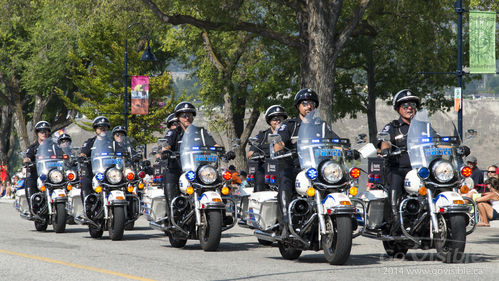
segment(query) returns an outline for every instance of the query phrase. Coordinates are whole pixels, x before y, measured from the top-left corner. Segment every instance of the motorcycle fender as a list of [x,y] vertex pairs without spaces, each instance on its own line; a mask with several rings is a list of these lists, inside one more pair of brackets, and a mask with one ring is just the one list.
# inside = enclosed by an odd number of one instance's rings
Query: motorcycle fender
[[205,191],[199,198],[199,206],[203,209],[208,209],[213,208],[217,209],[221,208],[225,208],[225,206],[220,195],[216,192],[212,191]]
[[468,207],[464,204],[459,204],[453,203],[457,201],[460,202],[464,202],[464,200],[461,195],[455,192],[451,191],[448,191],[438,194],[434,200],[436,209],[438,210],[441,208],[445,208],[443,209],[458,207],[458,208],[463,207],[463,209],[467,208]]
[[125,198],[126,198],[124,192],[119,190],[112,190],[109,194],[108,199],[109,205],[127,205],[127,202]]
[[335,212],[345,209],[344,210],[350,212],[348,213],[352,213],[354,209],[349,198],[346,194],[342,193],[330,193],[322,200],[322,204],[324,208],[324,214],[328,214],[328,210]]
[[186,172],[182,174],[179,179],[179,187],[180,191],[184,194],[188,194],[187,193],[186,191],[189,186],[191,186],[190,182],[186,177]]
[[313,186],[310,180],[306,175],[306,170],[302,170],[296,177],[295,184],[295,188],[298,194],[304,196],[308,195],[307,194],[306,192],[308,188]]
[[62,189],[54,189],[52,192],[51,197],[51,201],[54,202],[60,202],[67,201],[67,197],[65,191]]

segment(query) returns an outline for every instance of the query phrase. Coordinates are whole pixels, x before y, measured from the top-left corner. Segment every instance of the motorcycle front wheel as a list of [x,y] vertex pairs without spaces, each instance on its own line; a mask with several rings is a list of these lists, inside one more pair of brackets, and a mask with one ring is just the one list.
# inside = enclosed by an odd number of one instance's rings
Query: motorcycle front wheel
[[339,215],[334,217],[326,216],[326,230],[329,234],[322,236],[322,245],[325,257],[328,262],[332,265],[341,265],[345,263],[349,257],[351,251],[352,243],[352,217],[348,215]]
[[[439,216],[439,229],[442,230],[441,234],[440,239],[437,237],[435,244],[438,256],[446,263],[456,263],[463,262],[464,254],[464,250],[466,242],[466,214],[449,214],[446,220],[443,216]],[[443,224],[444,229],[440,228]]]
[[34,223],[35,227],[36,230],[41,232],[42,231],[46,231],[48,224],[48,219],[45,219],[45,221],[42,221],[35,219]]
[[111,217],[108,222],[109,235],[112,240],[114,241],[121,240],[123,237],[125,225],[125,216],[124,207],[122,206],[114,206],[111,210]]
[[62,233],[65,231],[66,225],[66,215],[65,202],[60,202],[55,205],[55,214],[53,220],[53,227],[55,232],[58,233]]
[[[103,227],[101,227],[99,228],[91,224],[89,224],[89,233],[92,238],[101,238],[103,234]],[[104,224],[100,223],[98,223],[102,225]]]
[[199,234],[199,238],[201,246],[204,251],[216,251],[219,245],[221,239],[222,225],[222,214],[220,210],[208,210],[202,213],[202,219],[203,223],[200,229]]
[[287,244],[280,242],[278,242],[278,245],[281,256],[285,259],[290,260],[294,260],[298,258],[301,255],[302,251],[292,247]]
[[176,248],[180,248],[184,247],[187,241],[187,239],[182,238],[178,237],[178,234],[176,233],[168,233],[168,235],[169,241],[172,247]]

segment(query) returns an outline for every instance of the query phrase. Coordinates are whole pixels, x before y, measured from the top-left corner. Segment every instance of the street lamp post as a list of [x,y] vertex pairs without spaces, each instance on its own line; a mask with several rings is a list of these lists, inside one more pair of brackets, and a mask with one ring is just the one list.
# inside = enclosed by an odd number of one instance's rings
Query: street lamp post
[[[126,131],[128,132],[128,91],[127,86],[128,80],[127,82],[128,74],[128,59],[127,46],[128,42],[127,37],[127,31],[132,27],[138,24],[144,25],[140,22],[136,22],[129,25],[125,33],[125,37],[124,60],[124,74],[123,72],[124,80],[124,126]],[[146,49],[142,55],[139,61],[148,61],[153,62],[157,61],[156,57],[152,52],[149,43],[149,38],[147,41],[147,45]]]

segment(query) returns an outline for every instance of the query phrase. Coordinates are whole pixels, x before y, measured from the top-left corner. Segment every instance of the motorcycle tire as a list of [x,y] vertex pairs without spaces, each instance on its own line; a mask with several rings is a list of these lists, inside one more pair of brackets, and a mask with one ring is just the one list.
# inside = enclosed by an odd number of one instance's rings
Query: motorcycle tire
[[280,242],[278,242],[278,245],[281,256],[285,259],[289,260],[293,260],[297,259],[301,255],[302,251],[292,247],[284,243]]
[[36,220],[36,218],[34,222],[35,228],[36,230],[41,232],[42,231],[46,231],[46,230],[48,226],[48,222],[47,218],[45,221]]
[[92,238],[101,238],[103,235],[103,231],[104,231],[102,227],[100,228],[98,228],[94,226],[91,224],[89,224],[89,233]]
[[325,258],[332,265],[343,265],[348,259],[351,251],[353,235],[352,232],[352,217],[348,215],[340,215],[332,217],[330,216],[326,217],[326,230],[331,233],[324,235],[321,240]]
[[112,209],[112,215],[108,222],[109,235],[110,237],[113,241],[122,240],[124,232],[125,224],[125,216],[124,207],[122,206],[114,206]]
[[397,242],[393,241],[383,241],[383,245],[386,253],[387,253],[387,255],[394,258],[403,259],[407,253],[408,249],[407,247]]
[[266,240],[260,239],[258,239],[259,244],[263,245],[264,246],[271,246],[273,243],[274,242]]
[[168,235],[169,241],[172,247],[176,248],[180,248],[184,247],[187,242],[187,239],[181,238],[175,236],[175,233],[169,233]]
[[205,251],[216,251],[219,245],[221,239],[222,225],[222,214],[220,210],[208,210],[202,214],[204,221],[204,226],[199,228],[199,237],[201,248]]
[[441,260],[445,263],[458,263],[463,262],[464,256],[464,252],[466,241],[466,224],[467,226],[466,218],[467,214],[449,214],[446,221],[447,227],[447,232],[442,234],[446,236],[442,238],[446,241],[442,243],[436,243],[437,254]]
[[55,214],[53,220],[53,227],[55,232],[58,233],[62,233],[65,231],[66,227],[66,221],[67,219],[66,214],[65,203],[57,203],[55,206]]

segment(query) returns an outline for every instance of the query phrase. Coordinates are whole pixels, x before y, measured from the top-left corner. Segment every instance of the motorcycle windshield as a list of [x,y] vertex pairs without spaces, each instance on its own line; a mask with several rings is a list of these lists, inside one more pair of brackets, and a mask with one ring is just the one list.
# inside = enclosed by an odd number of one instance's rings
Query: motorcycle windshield
[[43,141],[39,146],[36,155],[36,163],[38,176],[41,176],[42,174],[47,175],[50,170],[54,169],[63,170],[64,154],[62,150],[54,140],[50,138]]
[[430,121],[429,115],[427,110],[423,109],[415,115],[410,124],[407,137],[407,148],[412,168],[417,169],[423,167],[428,167],[434,161],[438,159],[444,159],[452,162],[457,161],[457,166],[462,166],[462,159],[456,156],[455,151],[460,142],[460,140],[454,125],[451,121],[453,126],[449,126],[450,121],[446,121],[435,118],[433,122]]
[[297,152],[299,157],[300,165],[302,169],[314,168],[317,169],[319,164],[327,160],[333,160],[339,163],[341,163],[343,159],[344,151],[346,147],[344,140],[339,139],[326,123],[320,118],[318,110],[314,110],[307,115],[301,124],[298,133]]
[[108,168],[116,166],[116,167],[121,169],[123,165],[123,153],[120,148],[120,146],[115,142],[113,140],[112,134],[109,132],[104,132],[97,136],[91,149],[91,153],[92,169],[94,175],[98,173],[104,173]]
[[217,168],[218,158],[218,153],[224,148],[220,147],[215,147],[215,143],[211,136],[207,133],[205,129],[191,124],[186,130],[182,138],[182,141],[180,147],[180,158],[182,166],[182,170],[185,172],[190,171],[196,171],[199,166],[204,165],[211,165]]

